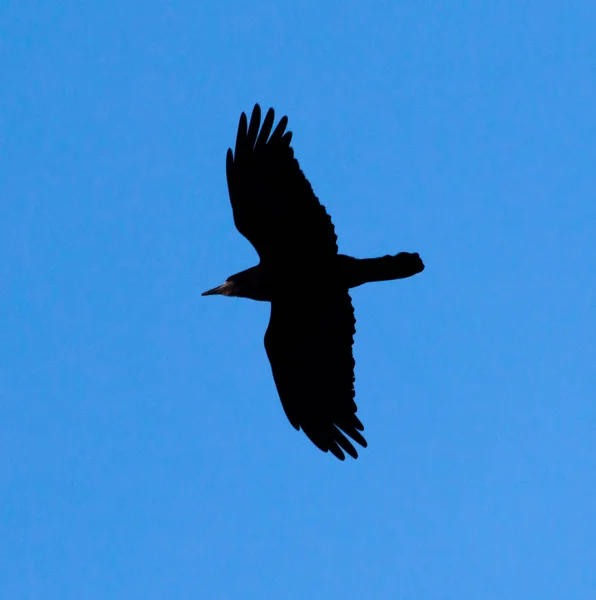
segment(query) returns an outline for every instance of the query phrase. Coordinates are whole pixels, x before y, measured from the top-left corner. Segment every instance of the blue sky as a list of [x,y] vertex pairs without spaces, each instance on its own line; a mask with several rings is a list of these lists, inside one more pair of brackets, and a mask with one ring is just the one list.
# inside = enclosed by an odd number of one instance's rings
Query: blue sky
[[[594,2],[299,2],[108,2],[5,2],[0,9],[0,476],[0,597],[14,599],[231,598],[589,599],[596,588],[596,385],[595,252],[596,54]],[[336,226],[341,251],[361,257],[418,250],[428,268],[415,278],[354,289],[357,403],[369,445],[358,460],[341,463],[318,450],[286,421],[262,346],[269,306],[245,300],[201,297],[199,293],[257,262],[255,251],[233,226],[225,178],[225,151],[233,144],[240,111],[250,111],[255,102],[289,116],[296,156]]]

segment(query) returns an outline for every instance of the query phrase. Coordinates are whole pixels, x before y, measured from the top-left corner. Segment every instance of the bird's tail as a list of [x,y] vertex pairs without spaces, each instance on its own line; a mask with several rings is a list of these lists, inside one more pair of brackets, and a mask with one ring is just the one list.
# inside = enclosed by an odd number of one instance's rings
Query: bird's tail
[[404,278],[412,276],[424,270],[424,265],[418,253],[402,252],[396,255],[387,255],[379,258],[361,259],[346,257],[351,259],[344,270],[347,274],[348,286],[351,288],[370,282],[384,281]]

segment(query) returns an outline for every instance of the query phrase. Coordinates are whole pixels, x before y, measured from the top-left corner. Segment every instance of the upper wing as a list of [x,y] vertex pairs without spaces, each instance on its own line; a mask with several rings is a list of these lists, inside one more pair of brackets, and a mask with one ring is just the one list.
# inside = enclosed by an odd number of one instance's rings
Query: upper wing
[[344,433],[363,446],[368,446],[360,432],[364,427],[356,416],[357,409],[354,399],[354,360],[352,354],[353,335],[355,331],[355,317],[348,291],[339,290],[317,296],[273,301],[270,321],[265,337],[265,347],[272,369],[274,379],[285,412],[292,425],[297,429],[301,428],[316,446],[325,452],[330,451],[339,459],[345,459],[343,450],[355,458],[359,455]]
[[270,108],[260,129],[261,115],[258,103],[254,108],[248,127],[245,112],[240,118],[234,154],[229,148],[226,159],[227,180],[236,228],[253,244],[262,260],[277,258],[288,261],[295,256],[329,256],[337,253],[337,239],[331,219],[315,195],[310,184],[301,170],[290,145],[292,134],[285,131],[288,120],[284,115],[273,132],[274,111]]

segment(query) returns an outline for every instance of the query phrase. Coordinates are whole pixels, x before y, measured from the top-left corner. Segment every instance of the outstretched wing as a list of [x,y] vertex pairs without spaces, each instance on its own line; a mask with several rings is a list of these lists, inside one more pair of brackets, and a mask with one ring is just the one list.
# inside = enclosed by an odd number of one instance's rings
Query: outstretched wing
[[290,145],[292,134],[285,131],[288,119],[284,116],[273,131],[274,111],[269,109],[261,126],[261,112],[258,104],[254,107],[249,126],[244,112],[240,118],[234,154],[229,148],[226,159],[227,180],[236,228],[253,244],[261,260],[278,259],[288,261],[295,257],[326,257],[337,253],[337,239],[331,219],[315,195],[310,184],[301,170]]
[[359,456],[347,435],[364,447],[368,445],[361,433],[364,427],[356,415],[357,407],[354,400],[354,361],[352,353],[353,336],[355,332],[355,318],[350,296],[346,290],[332,290],[315,296],[273,301],[270,321],[265,337],[265,347],[272,369],[274,380],[285,412],[291,424],[297,429],[301,429],[320,450],[332,452],[338,459],[345,460],[344,451],[355,458]]

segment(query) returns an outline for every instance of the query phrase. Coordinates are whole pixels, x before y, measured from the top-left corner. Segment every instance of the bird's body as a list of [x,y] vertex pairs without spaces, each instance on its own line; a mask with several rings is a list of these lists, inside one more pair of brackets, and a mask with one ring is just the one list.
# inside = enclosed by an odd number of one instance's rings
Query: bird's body
[[234,154],[229,148],[226,163],[227,179],[236,228],[252,243],[261,258],[258,265],[230,277],[220,286],[203,295],[221,294],[271,302],[271,318],[265,337],[265,348],[271,364],[274,380],[288,419],[296,429],[301,428],[316,446],[344,460],[344,451],[356,458],[358,454],[347,435],[365,448],[367,444],[361,433],[364,427],[356,415],[352,347],[355,324],[354,312],[348,290],[364,283],[408,277],[422,271],[424,266],[418,254],[403,253],[371,259],[358,259],[338,253],[337,240],[332,222],[301,170],[290,146],[291,132],[285,132],[287,118],[283,116],[272,134],[274,112],[269,110],[261,126],[260,108],[256,104],[249,125],[245,114],[241,115]]

